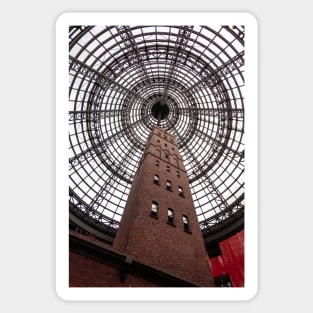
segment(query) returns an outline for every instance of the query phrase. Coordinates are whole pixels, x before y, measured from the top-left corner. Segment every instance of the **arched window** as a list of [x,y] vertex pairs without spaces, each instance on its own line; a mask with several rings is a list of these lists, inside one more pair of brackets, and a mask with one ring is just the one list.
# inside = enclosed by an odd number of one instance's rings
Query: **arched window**
[[167,165],[167,171],[170,172],[170,167],[171,166]]
[[171,191],[172,189],[171,181],[167,180],[166,187],[167,190]]
[[178,186],[178,191],[180,196],[183,197],[184,197],[184,195],[183,188],[180,186]]
[[168,208],[168,223],[173,224],[174,224],[174,214],[172,209],[170,208]]
[[180,172],[178,170],[176,171],[177,177],[180,177]]
[[154,182],[153,180],[154,183],[159,185],[159,175],[155,174],[154,177]]
[[187,216],[185,215],[183,215],[183,223],[184,231],[189,232],[190,232],[189,221]]
[[158,203],[156,201],[152,201],[151,210],[150,216],[155,217],[157,217],[158,211]]

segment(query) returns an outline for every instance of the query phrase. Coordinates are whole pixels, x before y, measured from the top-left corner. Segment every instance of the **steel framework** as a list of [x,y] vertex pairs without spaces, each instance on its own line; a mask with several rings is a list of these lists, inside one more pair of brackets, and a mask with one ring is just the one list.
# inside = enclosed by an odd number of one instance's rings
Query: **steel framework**
[[82,220],[101,230],[114,235],[122,215],[134,174],[151,130],[158,120],[156,112],[163,112],[159,117],[160,126],[175,136],[187,171],[200,227],[205,235],[217,231],[243,218],[244,211],[244,100],[244,26],[217,26],[73,26],[69,28],[69,193],[70,211]]

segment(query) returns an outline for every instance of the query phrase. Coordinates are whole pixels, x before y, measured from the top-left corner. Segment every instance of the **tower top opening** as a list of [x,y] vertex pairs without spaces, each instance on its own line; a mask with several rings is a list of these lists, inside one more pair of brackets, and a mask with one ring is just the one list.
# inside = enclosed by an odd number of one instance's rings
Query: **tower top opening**
[[162,104],[161,102],[158,102],[154,103],[151,109],[151,113],[154,118],[158,120],[164,120],[169,114],[169,108],[167,104]]

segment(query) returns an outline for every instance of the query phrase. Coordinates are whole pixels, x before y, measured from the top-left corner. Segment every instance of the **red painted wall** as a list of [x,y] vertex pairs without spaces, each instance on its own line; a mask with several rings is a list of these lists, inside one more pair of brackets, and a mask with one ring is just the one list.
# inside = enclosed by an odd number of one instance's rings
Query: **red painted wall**
[[233,236],[219,243],[222,255],[212,258],[209,260],[214,278],[225,274],[229,274],[232,282],[233,287],[244,287],[244,229]]

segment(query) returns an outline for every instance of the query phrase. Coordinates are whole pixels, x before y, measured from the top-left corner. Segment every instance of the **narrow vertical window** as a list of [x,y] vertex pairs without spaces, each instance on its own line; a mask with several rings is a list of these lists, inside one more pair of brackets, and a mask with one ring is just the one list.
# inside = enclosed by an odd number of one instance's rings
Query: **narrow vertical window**
[[154,177],[154,181],[152,181],[156,184],[159,184],[159,175],[155,174]]
[[170,172],[170,167],[171,166],[167,165],[167,171]]
[[183,215],[183,223],[184,231],[189,232],[190,232],[189,223],[188,217],[185,215]]
[[173,210],[170,208],[168,208],[168,223],[173,224],[174,223],[174,219]]
[[184,197],[184,194],[183,189],[180,185],[178,188],[178,192],[181,197]]
[[180,172],[178,170],[176,171],[177,177],[180,177]]
[[156,166],[159,166],[159,160],[156,160],[155,163]]
[[167,179],[166,188],[166,189],[171,191],[172,190],[172,186],[170,181],[168,180]]
[[158,209],[158,203],[154,201],[153,200],[151,207],[151,211],[150,215],[153,217],[157,217]]

